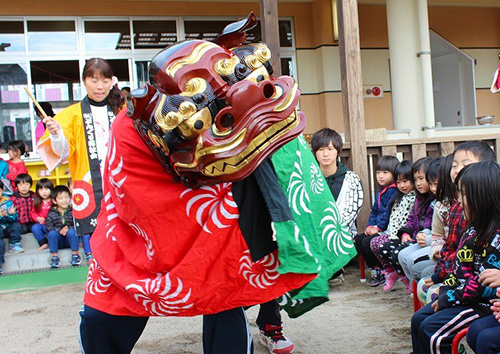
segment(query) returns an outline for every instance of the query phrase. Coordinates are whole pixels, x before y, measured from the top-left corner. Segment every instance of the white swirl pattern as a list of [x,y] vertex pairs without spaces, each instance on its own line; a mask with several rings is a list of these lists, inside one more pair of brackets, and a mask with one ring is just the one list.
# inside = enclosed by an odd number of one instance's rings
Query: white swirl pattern
[[154,256],[155,252],[152,241],[151,240],[147,234],[142,228],[137,225],[133,223],[128,224],[134,231],[134,232],[142,238],[145,244],[146,250],[146,254],[149,260],[152,260],[153,256]]
[[337,207],[333,202],[329,202],[332,207],[328,207],[323,211],[326,215],[321,219],[320,225],[324,225],[322,236],[323,241],[326,241],[327,248],[331,253],[332,251],[339,256],[339,252],[343,254],[348,254],[345,249],[353,248],[354,246],[351,240],[351,236],[348,230],[347,226],[345,226]]
[[86,291],[88,294],[95,295],[98,293],[105,293],[109,288],[112,284],[110,280],[99,266],[95,258],[90,262],[89,268],[86,285]]
[[314,193],[319,195],[323,192],[325,188],[324,184],[324,180],[321,172],[317,164],[313,162],[311,162],[310,170],[311,176],[311,189]]
[[106,237],[107,239],[111,238],[111,240],[116,242],[117,241],[115,236],[113,232],[116,226],[116,220],[115,220],[118,216],[114,203],[111,202],[111,193],[107,192],[104,198],[104,205],[106,210],[107,216],[107,222],[105,227],[106,233]]
[[116,195],[120,201],[124,197],[124,193],[121,190],[122,185],[123,185],[127,178],[127,176],[122,174],[123,162],[123,156],[119,155],[119,161],[116,156],[116,140],[113,138],[110,142],[110,147],[108,151],[108,161],[109,181],[111,185],[114,189]]
[[290,174],[289,185],[287,189],[288,195],[288,201],[292,206],[293,210],[297,215],[301,215],[300,210],[307,213],[312,213],[312,212],[307,205],[310,201],[303,178],[302,164],[302,160],[300,151],[296,151],[297,155],[299,159],[300,163],[296,161],[294,164],[294,171]]
[[292,299],[291,295],[287,292],[279,298],[278,297],[277,301],[280,306],[284,306],[287,305],[291,307],[296,307],[294,306],[300,305],[304,303],[304,300],[302,299]]
[[279,266],[279,260],[272,252],[256,262],[252,261],[249,250],[248,249],[240,259],[240,266],[239,273],[255,288],[265,289],[275,284],[279,276],[277,270]]
[[177,285],[174,291],[172,283],[168,272],[164,275],[158,272],[156,278],[139,280],[143,284],[130,284],[125,287],[126,290],[133,294],[135,300],[143,305],[144,309],[149,313],[153,315],[162,316],[181,313],[193,306],[193,304],[189,302],[191,294],[191,289],[184,293],[183,284],[180,278],[176,279]]
[[237,206],[233,198],[231,190],[231,183],[224,183],[211,186],[203,186],[197,190],[187,189],[181,193],[180,198],[187,196],[191,196],[186,204],[186,213],[189,218],[192,212],[197,222],[203,229],[206,233],[213,233],[208,222],[210,219],[214,227],[220,229],[226,228],[230,226],[229,220],[240,218]]

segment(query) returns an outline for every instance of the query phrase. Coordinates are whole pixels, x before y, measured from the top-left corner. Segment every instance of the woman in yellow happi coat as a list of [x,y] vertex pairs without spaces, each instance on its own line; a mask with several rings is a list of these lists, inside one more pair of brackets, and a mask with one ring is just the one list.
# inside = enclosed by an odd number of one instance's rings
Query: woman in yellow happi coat
[[107,152],[110,126],[116,114],[123,103],[119,90],[116,86],[117,80],[109,63],[101,58],[91,58],[85,65],[82,76],[88,94],[81,102],[70,106],[59,113],[53,118],[49,117],[44,120],[47,130],[37,144],[37,151],[48,168],[52,170],[63,163],[68,162],[73,182],[73,213],[78,236],[90,234],[94,231],[102,197],[102,173]]

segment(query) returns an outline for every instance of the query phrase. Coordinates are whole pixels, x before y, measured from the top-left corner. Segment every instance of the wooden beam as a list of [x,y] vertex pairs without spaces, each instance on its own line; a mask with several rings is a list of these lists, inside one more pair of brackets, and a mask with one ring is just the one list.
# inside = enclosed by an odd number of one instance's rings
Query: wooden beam
[[441,154],[442,156],[446,156],[454,152],[454,142],[441,142],[440,147],[441,145]]
[[366,144],[366,140],[361,68],[360,44],[359,39],[359,24],[357,8],[358,7],[357,0],[336,0],[337,8],[339,32],[339,50],[340,60],[341,82],[343,105],[343,116],[346,141],[350,141],[351,145],[352,168],[359,176],[363,184],[365,193],[365,198],[362,209],[359,214],[357,223],[360,230],[364,230],[367,223],[371,207],[369,200],[369,186]]
[[280,49],[279,34],[278,7],[277,0],[260,0],[260,16],[262,40],[268,45],[271,51],[271,57],[270,61],[274,72],[273,76],[280,76],[282,72],[281,70]]
[[422,144],[416,144],[412,145],[412,161],[415,162],[419,159],[427,156],[426,145],[425,143],[420,143]]
[[382,146],[382,155],[391,156],[396,156],[397,152],[397,146],[393,145],[391,146]]

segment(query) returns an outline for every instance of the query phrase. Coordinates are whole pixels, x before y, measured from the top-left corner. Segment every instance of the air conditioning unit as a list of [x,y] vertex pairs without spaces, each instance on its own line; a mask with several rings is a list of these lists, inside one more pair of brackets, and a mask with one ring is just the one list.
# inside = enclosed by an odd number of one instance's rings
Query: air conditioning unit
[[364,85],[363,88],[363,96],[366,98],[378,98],[383,97],[383,90],[382,85]]

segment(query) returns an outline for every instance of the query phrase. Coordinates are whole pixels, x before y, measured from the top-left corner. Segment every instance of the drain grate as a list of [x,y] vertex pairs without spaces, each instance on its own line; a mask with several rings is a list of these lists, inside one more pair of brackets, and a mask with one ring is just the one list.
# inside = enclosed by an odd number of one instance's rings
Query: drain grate
[[44,272],[48,272],[57,271],[63,269],[70,269],[88,267],[87,265],[82,265],[75,267],[76,266],[67,265],[63,265],[65,266],[61,266],[58,268],[45,268],[31,269],[15,271],[5,272],[1,275],[2,277],[19,275],[24,274],[35,273]]

